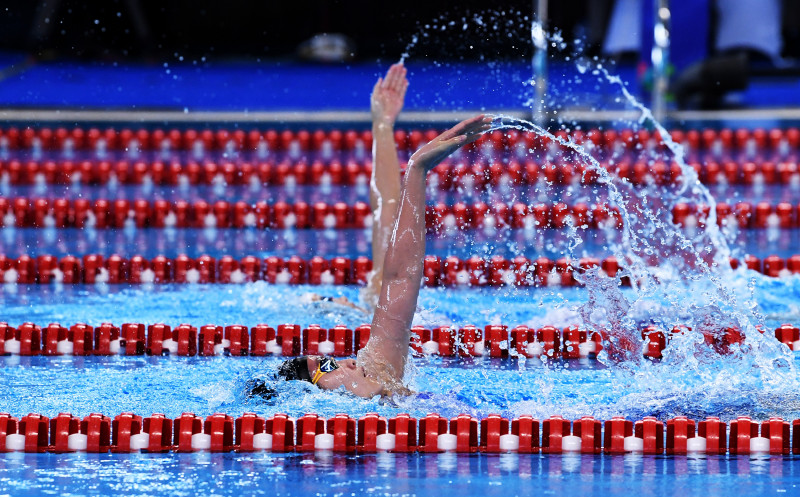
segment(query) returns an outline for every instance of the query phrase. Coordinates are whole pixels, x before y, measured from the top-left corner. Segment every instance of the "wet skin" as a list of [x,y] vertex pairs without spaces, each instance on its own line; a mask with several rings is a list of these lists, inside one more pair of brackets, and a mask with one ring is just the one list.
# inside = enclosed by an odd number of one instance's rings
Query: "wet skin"
[[[457,149],[478,139],[481,134],[490,130],[492,116],[479,115],[463,121],[435,138],[416,151],[409,160],[392,236],[389,241],[384,262],[380,299],[372,320],[370,340],[361,361],[369,366],[370,371],[380,370],[376,373],[387,378],[371,376],[351,358],[339,362],[339,368],[323,375],[317,383],[318,387],[328,390],[342,387],[358,396],[366,398],[401,390],[393,387],[402,383],[408,351],[410,332],[422,278],[422,264],[425,254],[425,181],[429,171]],[[312,379],[321,358],[309,357],[307,366]],[[408,389],[402,389],[404,395],[409,393]]]
[[[333,390],[343,386],[350,392],[360,397],[369,398],[373,397],[382,393],[384,389],[382,384],[366,375],[364,368],[357,365],[355,359],[346,359],[341,361],[337,361],[339,368],[329,373],[324,374],[317,383],[318,387],[324,390]],[[318,366],[320,359],[319,357],[310,356],[308,359],[308,368],[312,378]]]

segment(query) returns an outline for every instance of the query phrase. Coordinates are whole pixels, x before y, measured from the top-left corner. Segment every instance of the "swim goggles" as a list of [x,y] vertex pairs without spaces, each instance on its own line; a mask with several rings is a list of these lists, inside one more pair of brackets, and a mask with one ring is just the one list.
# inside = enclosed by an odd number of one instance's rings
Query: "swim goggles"
[[325,357],[320,359],[317,367],[311,380],[312,384],[316,385],[319,380],[326,374],[332,372],[340,367],[334,359],[329,357]]

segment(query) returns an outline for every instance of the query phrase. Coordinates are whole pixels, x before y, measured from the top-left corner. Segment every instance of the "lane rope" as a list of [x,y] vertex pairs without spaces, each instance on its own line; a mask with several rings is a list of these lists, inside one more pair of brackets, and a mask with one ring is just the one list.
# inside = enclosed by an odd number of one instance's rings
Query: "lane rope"
[[[214,161],[207,158],[183,160],[168,157],[163,160],[126,159],[120,160],[35,160],[13,159],[0,162],[0,179],[13,186],[36,185],[110,186],[117,185],[155,185],[172,186],[211,185],[223,188],[231,186],[247,186],[253,188],[272,186],[294,187],[299,185],[332,186],[366,186],[372,171],[372,162],[367,156],[339,158],[325,155],[309,160],[287,158],[279,160],[265,158],[249,161],[239,159]],[[486,157],[463,154],[461,159],[449,159],[434,168],[429,184],[442,191],[457,191],[487,186],[500,187],[558,185],[598,185],[599,174],[579,161],[563,161],[529,158],[526,150],[503,160],[487,161]],[[687,160],[702,183],[711,186],[741,185],[762,188],[767,185],[777,185],[800,189],[800,173],[796,157],[788,157],[774,161],[765,159],[691,158]],[[599,157],[600,164],[611,175],[628,180],[635,185],[665,185],[678,183],[682,175],[681,167],[676,162],[641,160],[634,157],[609,158]]]
[[476,453],[613,454],[636,453],[649,455],[726,454],[736,455],[763,454],[788,456],[800,454],[800,420],[787,421],[775,416],[759,422],[748,416],[739,416],[727,423],[714,416],[697,421],[680,415],[665,422],[649,416],[633,421],[619,415],[603,421],[587,416],[572,421],[556,415],[539,421],[528,414],[509,419],[493,413],[481,419],[464,413],[448,419],[434,412],[418,419],[406,413],[387,418],[372,412],[356,419],[343,413],[327,418],[311,412],[295,419],[285,414],[276,414],[267,418],[253,413],[245,413],[235,418],[227,414],[217,413],[204,418],[189,412],[173,419],[158,413],[145,417],[132,413],[122,413],[112,417],[94,412],[82,418],[63,412],[52,418],[33,413],[20,418],[0,413],[0,452],[55,453],[87,452],[91,453],[168,452],[244,452],[269,451],[277,453],[302,452],[374,453],[379,452],[412,453]]
[[[237,357],[274,355],[292,357],[303,355],[331,355],[335,357],[349,357],[365,347],[370,337],[370,324],[364,324],[352,329],[344,324],[327,329],[317,325],[281,324],[275,327],[260,323],[250,328],[243,325],[224,326],[211,324],[198,327],[187,324],[172,327],[166,324],[124,323],[120,327],[108,322],[95,327],[80,322],[67,327],[57,323],[41,326],[28,322],[16,327],[0,322],[0,353],[25,356],[107,356],[120,354],[131,355],[217,356],[222,355]],[[652,325],[640,329],[641,343],[610,345],[608,330],[590,330],[577,326],[564,327],[544,326],[537,329],[526,325],[487,325],[482,328],[472,325],[460,326],[445,325],[435,327],[415,326],[411,328],[410,348],[414,354],[446,357],[535,358],[545,360],[593,358],[605,348],[612,354],[625,347],[640,347],[644,357],[658,360],[672,339],[689,331],[690,327],[677,325],[667,331]],[[703,336],[706,344],[722,355],[729,354],[745,341],[745,335],[739,328],[729,327],[697,329]],[[784,324],[774,330],[773,336],[791,350],[800,350],[800,327]],[[765,334],[767,329],[759,328],[760,333]]]
[[[127,258],[117,255],[88,254],[81,257],[70,255],[60,257],[49,255],[9,257],[0,254],[0,282],[7,284],[58,284],[135,284],[239,284],[264,280],[270,284],[351,285],[365,285],[372,267],[372,260],[363,255],[353,259],[341,256],[328,259],[318,256],[307,259],[296,256],[285,258],[270,256],[265,258],[249,255],[238,259],[227,254],[218,259],[205,254],[195,258],[182,255],[173,258],[157,256],[150,259],[137,255]],[[584,257],[577,260],[562,258],[555,260],[545,257],[531,259],[520,255],[511,259],[500,256],[459,258],[454,256],[443,257],[428,254],[423,260],[423,285],[430,287],[581,287],[580,274],[595,270],[604,276],[617,277],[623,266],[613,255],[605,258]],[[730,263],[733,270],[742,266],[769,277],[786,278],[800,273],[800,254],[784,258],[772,254],[762,259],[749,255],[742,260],[731,258]],[[631,283],[629,276],[620,275],[620,283],[625,286]]]
[[[293,146],[303,150],[319,150],[329,147],[335,150],[351,150],[359,146],[371,148],[372,131],[342,130],[265,130],[193,129],[119,129],[27,127],[23,128],[10,127],[0,130],[0,138],[6,147],[27,149],[38,147],[51,150],[108,148],[114,150],[138,149],[147,150],[189,150],[196,146],[206,150],[257,150],[260,145],[270,150],[290,150]],[[800,128],[791,127],[766,129],[714,129],[672,130],[669,135],[673,141],[683,144],[690,150],[754,150],[777,149],[796,150],[800,144]],[[661,148],[664,144],[658,131],[643,129],[567,130],[560,130],[555,133],[558,138],[569,139],[590,148],[621,148],[629,150]],[[497,130],[486,134],[477,144],[488,143],[496,149],[522,145],[528,148],[552,145],[550,139],[530,133]],[[415,150],[421,145],[439,134],[442,130],[431,129],[427,130],[396,130],[395,139],[401,150]]]
[[[98,200],[34,197],[0,197],[0,226],[20,228],[142,229],[149,228],[294,229],[364,229],[372,226],[372,212],[368,203],[359,201],[354,204],[298,201],[292,204],[282,201],[272,203],[217,200],[178,201],[137,199]],[[429,231],[517,229],[559,229],[573,226],[585,229],[621,229],[622,217],[618,208],[604,203],[591,204],[580,202],[571,205],[564,202],[527,204],[522,202],[488,204],[483,202],[446,204],[439,202],[426,206],[426,224]],[[800,227],[800,204],[740,201],[732,205],[726,202],[718,202],[715,209],[719,226],[735,229],[794,229]],[[703,228],[711,207],[680,202],[672,207],[672,222],[686,229]]]

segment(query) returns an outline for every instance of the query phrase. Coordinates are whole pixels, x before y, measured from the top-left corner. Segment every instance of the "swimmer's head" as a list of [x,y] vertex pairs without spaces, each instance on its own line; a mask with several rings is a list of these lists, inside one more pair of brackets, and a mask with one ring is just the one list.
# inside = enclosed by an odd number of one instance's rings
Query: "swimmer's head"
[[308,366],[308,355],[295,358],[284,361],[278,369],[277,376],[287,381],[294,380],[299,380],[311,382],[311,378]]
[[299,380],[311,383],[324,390],[333,390],[343,386],[352,393],[361,397],[370,398],[383,392],[383,386],[377,381],[367,376],[364,368],[357,365],[355,359],[346,359],[338,362],[330,358],[318,356],[303,356],[287,360],[280,367],[277,376],[286,380]]
[[[308,356],[304,356],[287,360],[282,363],[275,375],[275,379],[281,379],[289,381],[294,380],[298,380],[312,382],[309,370]],[[248,398],[259,397],[265,400],[270,400],[277,396],[277,391],[274,382],[268,382],[262,379],[255,378],[248,381],[246,387],[246,394]]]
[[[278,369],[275,375],[274,379],[281,379],[289,381],[294,380],[298,380],[312,382],[309,370],[309,362],[307,356],[303,356],[284,361]],[[277,396],[277,390],[274,382],[268,382],[262,379],[255,378],[248,381],[246,385],[246,394],[248,398],[259,397],[265,400],[270,400]]]

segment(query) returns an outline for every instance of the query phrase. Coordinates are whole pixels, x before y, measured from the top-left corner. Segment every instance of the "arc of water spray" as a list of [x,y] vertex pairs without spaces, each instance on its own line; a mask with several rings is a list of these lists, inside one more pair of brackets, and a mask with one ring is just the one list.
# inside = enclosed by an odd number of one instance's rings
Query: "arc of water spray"
[[[630,253],[624,254],[630,262],[628,270],[631,274],[631,283],[640,298],[645,292],[638,282],[653,277],[648,270],[648,263],[637,254],[645,247],[653,248],[646,240],[632,231],[632,213],[624,207],[628,204],[618,184],[604,167],[580,145],[569,139],[564,139],[551,133],[538,124],[509,116],[497,115],[491,130],[502,129],[515,129],[534,132],[578,153],[600,177],[599,183],[607,185],[611,202],[621,207],[620,212],[623,219],[622,246],[631,248]],[[651,121],[660,134],[663,141],[674,156],[682,170],[681,182],[678,195],[683,194],[692,184],[692,192],[697,195],[709,206],[710,212],[705,224],[705,233],[716,249],[713,260],[717,267],[730,274],[728,267],[730,251],[717,223],[715,208],[716,203],[708,190],[699,186],[697,172],[683,161],[683,147],[672,141],[668,132],[654,117],[650,111],[632,96],[618,76],[610,75],[604,68],[600,68],[608,81],[619,86],[627,100],[641,112],[640,123]],[[713,286],[718,295],[718,301],[726,302],[732,311],[732,316],[747,336],[757,335],[755,326],[739,308],[736,297],[730,292],[711,268],[695,249],[691,242],[678,229],[673,234],[678,240],[678,246],[684,249],[682,256],[693,258],[692,263]],[[623,178],[620,184],[627,185],[632,191],[633,185]],[[753,308],[753,316],[760,321],[760,317]],[[635,192],[631,191],[632,198],[636,198]]]
[[[539,85],[536,76],[537,61],[546,65],[547,48],[551,42],[557,47],[564,46],[563,40],[549,34],[540,20],[534,20],[531,26],[531,41],[536,50],[533,62],[534,74],[533,85],[537,88],[532,110],[532,122],[507,116],[498,116],[491,130],[510,128],[535,133],[579,154],[599,176],[598,183],[607,185],[609,203],[619,206],[623,224],[621,239],[614,249],[624,265],[638,300],[664,291],[685,290],[662,285],[660,273],[656,273],[647,258],[657,255],[683,261],[693,271],[674,274],[687,283],[704,281],[709,284],[709,291],[703,290],[703,303],[711,307],[698,307],[719,314],[726,314],[750,337],[759,335],[753,323],[763,321],[754,304],[748,311],[741,310],[736,297],[726,284],[725,274],[732,275],[729,265],[730,250],[717,224],[716,203],[708,190],[699,184],[696,172],[684,162],[682,146],[672,141],[669,133],[654,117],[651,111],[633,97],[618,76],[611,75],[601,65],[597,67],[609,82],[618,86],[629,103],[641,112],[639,123],[649,122],[658,130],[665,145],[674,156],[682,171],[680,182],[674,190],[675,198],[681,198],[691,188],[693,202],[706,204],[710,209],[702,232],[703,238],[714,250],[708,263],[696,249],[693,241],[674,226],[671,219],[663,219],[671,210],[647,201],[647,197],[641,195],[627,179],[616,181],[604,167],[579,144],[553,135],[544,128],[542,120],[537,118],[536,108],[543,104],[545,85]],[[401,63],[425,33],[421,31],[414,35],[401,57]],[[665,236],[654,243],[647,237],[654,235],[652,229],[666,229]],[[653,223],[637,230],[638,215],[644,216]],[[675,309],[687,307],[667,294],[667,300]],[[632,318],[625,317],[625,330],[632,323]],[[471,21],[482,26],[479,18]],[[463,18],[463,30],[469,23]],[[661,269],[671,269],[662,265]],[[720,271],[712,271],[713,266]]]

